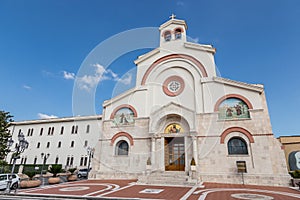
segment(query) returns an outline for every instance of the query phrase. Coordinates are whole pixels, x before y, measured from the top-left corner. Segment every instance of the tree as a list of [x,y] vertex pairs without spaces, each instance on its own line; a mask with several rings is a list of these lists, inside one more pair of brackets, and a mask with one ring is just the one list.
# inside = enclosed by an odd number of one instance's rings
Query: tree
[[8,130],[9,124],[13,121],[12,118],[13,117],[9,112],[1,111],[0,112],[0,160],[4,160],[6,156],[9,152],[9,148],[8,148],[7,143],[8,139],[12,136],[11,135]]

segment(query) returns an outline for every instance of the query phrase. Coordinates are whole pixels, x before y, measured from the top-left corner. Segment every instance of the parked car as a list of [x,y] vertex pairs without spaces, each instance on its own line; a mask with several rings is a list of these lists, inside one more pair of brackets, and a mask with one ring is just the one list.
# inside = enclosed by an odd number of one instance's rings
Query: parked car
[[89,176],[88,175],[88,169],[86,168],[82,168],[84,169],[79,169],[77,173],[78,178],[85,177]]
[[10,176],[12,176],[11,179],[11,183],[10,188],[14,190],[18,188],[20,183],[20,177],[16,174],[0,174],[0,190],[4,190],[8,187],[7,186]]

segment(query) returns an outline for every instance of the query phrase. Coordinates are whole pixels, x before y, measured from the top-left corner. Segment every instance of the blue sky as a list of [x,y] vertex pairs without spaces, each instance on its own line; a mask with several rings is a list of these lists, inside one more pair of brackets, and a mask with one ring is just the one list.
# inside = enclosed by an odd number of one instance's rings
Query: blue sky
[[[88,54],[99,44],[103,41],[114,35],[127,30],[144,27],[157,27],[166,21],[171,13],[175,13],[177,18],[186,20],[188,27],[188,35],[198,42],[204,44],[212,44],[217,50],[215,61],[222,77],[249,83],[259,83],[264,84],[274,133],[278,136],[283,135],[300,135],[299,117],[300,111],[299,105],[300,99],[300,81],[298,77],[300,73],[300,47],[300,1],[296,0],[258,0],[248,1],[238,0],[200,1],[166,0],[138,1],[128,0],[124,1],[62,0],[57,1],[37,0],[0,0],[0,65],[1,71],[0,88],[1,92],[0,103],[0,110],[10,111],[16,121],[42,118],[52,116],[64,117],[73,115],[72,108],[72,98],[74,78]],[[101,107],[103,100],[110,98],[115,84],[121,80],[125,84],[134,77],[123,77],[124,73],[130,70],[134,70],[134,61],[139,54],[149,51],[145,49],[140,51],[134,51],[122,56],[113,63],[101,78],[95,95],[95,107],[97,114],[101,113]],[[95,66],[96,71],[102,68]]]

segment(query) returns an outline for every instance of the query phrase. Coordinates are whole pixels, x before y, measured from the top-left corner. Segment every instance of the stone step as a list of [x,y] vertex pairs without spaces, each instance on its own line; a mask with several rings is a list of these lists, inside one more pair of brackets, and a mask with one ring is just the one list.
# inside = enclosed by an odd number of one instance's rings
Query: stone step
[[169,185],[186,186],[190,186],[196,184],[194,183],[189,182],[189,178],[186,174],[185,172],[152,172],[152,173],[145,176],[139,178],[139,182],[143,184],[143,183],[147,184],[156,185]]

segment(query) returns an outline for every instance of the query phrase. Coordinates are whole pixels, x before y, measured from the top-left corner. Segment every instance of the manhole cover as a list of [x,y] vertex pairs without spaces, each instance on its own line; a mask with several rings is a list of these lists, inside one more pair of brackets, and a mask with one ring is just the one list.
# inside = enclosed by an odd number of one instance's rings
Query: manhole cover
[[250,200],[273,200],[274,198],[270,196],[263,195],[257,194],[243,193],[239,193],[237,194],[233,194],[230,196],[237,199]]
[[158,194],[162,192],[164,190],[162,189],[145,189],[141,191],[138,193],[143,193],[154,194]]

